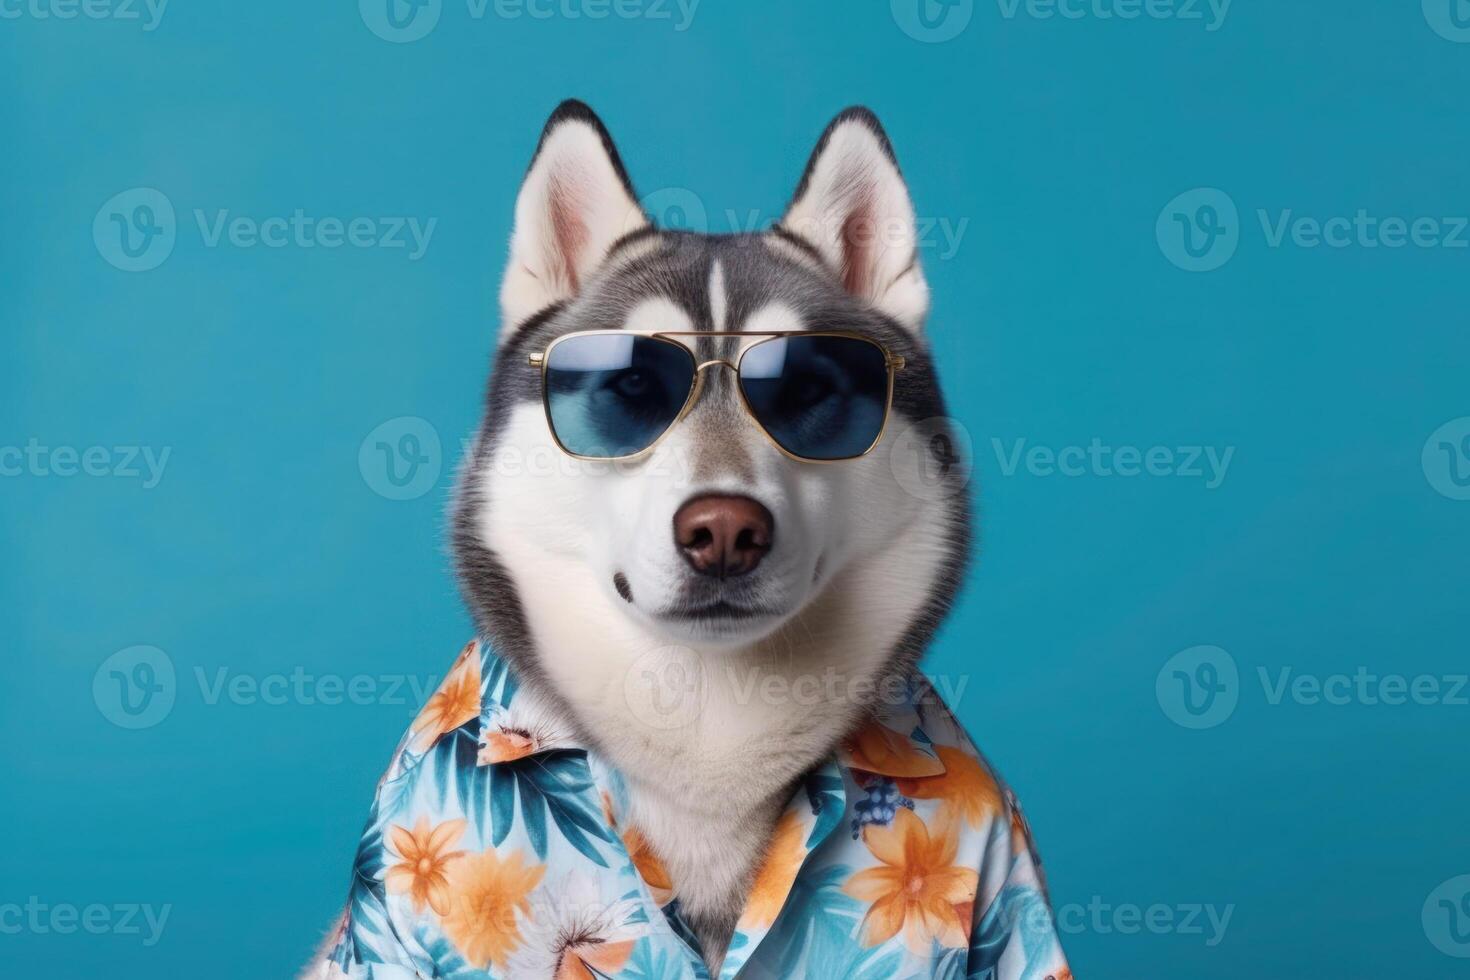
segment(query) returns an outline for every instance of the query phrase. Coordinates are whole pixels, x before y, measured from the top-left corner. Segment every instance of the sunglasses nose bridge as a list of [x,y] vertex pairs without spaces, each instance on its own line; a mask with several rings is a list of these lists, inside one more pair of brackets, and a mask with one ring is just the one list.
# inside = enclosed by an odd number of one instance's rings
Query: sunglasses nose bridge
[[725,367],[738,374],[738,370],[734,364],[724,359],[712,359],[697,364],[695,369],[691,394],[681,415],[680,419],[693,410],[703,393],[705,382],[705,373],[708,368]]
[[[724,367],[739,379],[739,369],[737,364],[725,359],[711,359],[697,364],[694,376],[693,389],[683,411],[675,422],[681,421],[694,410],[704,393],[706,369]],[[742,396],[739,400],[743,407],[753,423],[764,432],[764,426],[755,416],[748,403]]]

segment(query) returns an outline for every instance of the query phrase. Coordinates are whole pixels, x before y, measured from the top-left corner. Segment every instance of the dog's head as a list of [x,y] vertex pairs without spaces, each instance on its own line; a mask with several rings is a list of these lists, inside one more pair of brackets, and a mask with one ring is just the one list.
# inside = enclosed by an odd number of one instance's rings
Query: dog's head
[[[869,631],[912,653],[922,645],[954,593],[967,541],[963,465],[957,465],[923,331],[930,299],[918,255],[914,209],[886,134],[870,111],[846,110],[823,133],[784,217],[766,232],[712,236],[657,229],[646,217],[611,139],[599,119],[581,103],[565,103],[550,118],[518,196],[510,258],[501,293],[503,323],[482,433],[463,476],[454,530],[465,591],[484,631],[512,655],[549,620],[584,622],[586,643],[672,644],[715,654],[754,647],[814,626],[802,621],[816,607],[850,627],[881,618]],[[732,366],[747,341],[718,334],[838,330],[877,341],[896,364],[891,409],[881,440],[860,458],[820,464],[791,457],[757,424],[740,396]],[[558,446],[547,421],[538,360],[559,336],[591,330],[681,334],[699,366],[697,396],[655,446],[634,459],[603,463],[571,457]]]

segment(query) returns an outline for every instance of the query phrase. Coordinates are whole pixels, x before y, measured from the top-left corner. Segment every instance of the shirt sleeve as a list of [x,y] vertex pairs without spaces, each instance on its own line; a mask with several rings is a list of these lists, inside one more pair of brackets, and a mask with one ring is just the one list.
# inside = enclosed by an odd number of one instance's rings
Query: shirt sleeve
[[983,860],[975,907],[966,975],[973,980],[1074,980],[1062,948],[1056,921],[1047,895],[1045,881],[1028,826],[1012,792],[1006,791],[1001,819],[995,820]]

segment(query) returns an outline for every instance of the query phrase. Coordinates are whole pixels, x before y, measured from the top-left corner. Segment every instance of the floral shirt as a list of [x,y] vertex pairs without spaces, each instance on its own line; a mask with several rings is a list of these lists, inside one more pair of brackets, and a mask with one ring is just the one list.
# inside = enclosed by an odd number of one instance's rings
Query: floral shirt
[[[621,821],[622,780],[596,753],[576,743],[488,648],[471,641],[405,736],[379,786],[357,855],[347,913],[329,958],[352,980],[527,978],[649,980],[710,977],[696,940],[681,917],[674,884],[636,827]],[[911,682],[908,701],[852,737],[833,758],[807,775],[779,819],[722,966],[720,978],[982,978],[986,980],[1071,980],[1045,894],[1041,868],[1015,799],[993,773],[926,682]]]

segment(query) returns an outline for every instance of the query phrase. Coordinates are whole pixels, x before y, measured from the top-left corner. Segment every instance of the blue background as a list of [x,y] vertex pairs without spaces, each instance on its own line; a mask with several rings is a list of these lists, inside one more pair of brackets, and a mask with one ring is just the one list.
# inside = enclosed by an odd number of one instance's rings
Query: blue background
[[[174,3],[152,32],[135,20],[0,19],[0,270],[0,444],[171,448],[162,482],[26,471],[0,479],[0,610],[8,674],[0,688],[0,902],[171,904],[160,943],[125,935],[0,934],[0,974],[31,977],[288,977],[337,912],[373,783],[413,710],[410,704],[209,703],[195,675],[439,675],[470,633],[444,546],[445,509],[459,447],[478,421],[514,191],[546,114],[565,95],[588,99],[611,126],[641,192],[684,187],[706,207],[712,230],[779,213],[822,126],[847,103],[872,105],[890,129],[921,215],[966,226],[957,251],[927,249],[934,349],[978,462],[984,548],[962,604],[926,664],[968,682],[958,712],[1027,804],[1059,906],[1233,905],[1223,942],[1174,930],[1128,934],[1084,911],[1064,937],[1079,977],[1466,976],[1470,968],[1432,946],[1420,910],[1433,888],[1470,868],[1465,823],[1470,707],[1269,703],[1256,672],[1447,674],[1465,672],[1470,504],[1437,492],[1420,456],[1431,431],[1470,412],[1469,250],[1269,246],[1256,215],[1465,216],[1470,46],[1439,36],[1415,3],[1236,2],[1219,30],[1181,19],[1042,19],[981,1],[957,38],[936,44],[907,35],[888,4],[701,2],[687,31],[673,18],[470,17],[463,0],[446,0],[437,29],[412,44],[380,40],[350,2]],[[438,219],[426,255],[411,262],[405,249],[206,247],[193,211],[265,218],[302,209],[311,216]],[[991,443],[1084,447],[1095,437],[1110,445],[1236,448],[1218,489],[1197,478],[1007,474]],[[1238,253],[1216,272],[1182,272],[1156,238],[1155,223],[1171,198],[1200,186],[1223,189],[1239,208]],[[158,188],[177,210],[176,248],[156,270],[129,274],[109,264],[92,234],[99,207],[130,187]],[[1223,647],[1239,666],[1238,708],[1217,727],[1193,731],[1172,722],[1154,682],[1170,656],[1201,643]],[[137,643],[161,648],[177,669],[176,706],[157,726],[126,731],[91,686],[104,659]],[[358,451],[376,425],[405,415],[426,419],[442,439],[439,477],[415,500],[388,499]]]

